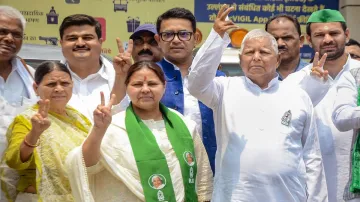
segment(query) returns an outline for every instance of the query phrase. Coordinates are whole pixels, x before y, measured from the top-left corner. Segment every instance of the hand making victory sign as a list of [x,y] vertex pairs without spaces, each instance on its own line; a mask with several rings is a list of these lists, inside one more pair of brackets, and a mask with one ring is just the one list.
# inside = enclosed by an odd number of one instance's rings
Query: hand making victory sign
[[125,80],[129,69],[132,64],[132,60],[131,58],[133,47],[133,41],[131,38],[128,43],[128,47],[126,51],[124,49],[121,41],[118,37],[116,40],[119,53],[115,56],[113,60],[113,64],[115,72],[115,82],[112,90],[111,95],[115,93],[116,97],[113,104],[115,105],[121,102],[121,100],[125,97],[126,93]]
[[120,52],[114,57],[113,61],[113,64],[116,74],[121,76],[126,77],[128,69],[132,64],[132,59],[131,59],[133,47],[133,41],[131,38],[128,43],[128,47],[126,51],[124,49],[121,40],[118,38],[116,38],[118,50]]
[[319,61],[319,57],[320,57],[318,52],[316,52],[314,58],[313,62],[313,66],[311,70],[311,75],[313,75],[321,79],[321,78],[325,81],[327,81],[328,77],[328,71],[323,69],[323,67],[326,61],[327,55],[326,53],[322,56],[320,60]]
[[224,4],[220,9],[218,13],[214,23],[213,28],[221,37],[223,37],[225,32],[230,29],[234,28],[238,28],[238,27],[235,23],[230,20],[227,20],[227,17],[230,12],[234,10],[234,8],[232,7],[227,6],[229,5]]
[[112,120],[111,109],[114,103],[116,98],[115,94],[112,94],[109,103],[105,106],[105,100],[104,93],[100,91],[101,102],[94,111],[93,114],[94,124],[92,129],[89,135],[86,139],[82,147],[84,160],[87,167],[95,165],[99,161],[100,157],[100,149],[101,143],[106,131]]
[[51,123],[49,119],[48,118],[48,113],[50,106],[50,102],[48,99],[44,100],[40,99],[38,103],[39,107],[38,112],[34,115],[31,118],[32,129],[31,129],[34,135],[40,136],[44,131],[50,127]]
[[112,94],[109,102],[106,106],[105,103],[104,93],[100,92],[101,100],[101,104],[97,106],[93,113],[94,119],[94,128],[100,129],[104,131],[106,131],[112,120],[112,118],[111,109],[114,103],[116,98],[115,94]]
[[48,112],[50,108],[50,102],[48,99],[44,100],[40,99],[38,102],[39,107],[38,112],[31,117],[31,120],[32,128],[28,134],[24,137],[24,140],[20,147],[20,158],[22,162],[24,162],[28,161],[33,152],[33,151],[39,144],[39,139],[42,133],[50,127],[51,123],[49,119],[48,118]]

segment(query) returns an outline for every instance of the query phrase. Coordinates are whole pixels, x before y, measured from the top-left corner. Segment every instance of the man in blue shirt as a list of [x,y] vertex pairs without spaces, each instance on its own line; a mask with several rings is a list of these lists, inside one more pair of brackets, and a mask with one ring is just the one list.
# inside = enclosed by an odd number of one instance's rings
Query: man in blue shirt
[[269,19],[265,26],[265,30],[272,35],[277,40],[279,52],[281,56],[281,62],[277,70],[279,76],[279,80],[283,80],[290,74],[294,72],[298,71],[309,64],[300,58],[300,49],[303,45],[304,41],[304,37],[301,33],[300,25],[296,18],[286,14],[279,14]]
[[[192,96],[187,89],[188,81],[188,76],[190,68],[193,61],[193,50],[196,45],[196,40],[198,36],[196,33],[196,22],[195,17],[189,10],[182,8],[173,8],[160,15],[157,20],[156,25],[158,35],[155,35],[155,38],[164,53],[164,58],[158,63],[162,68],[165,74],[167,83],[165,93],[161,101],[164,104],[168,107],[176,110],[197,123],[197,129],[202,138],[205,147],[209,157],[211,167],[214,172],[215,166],[216,140],[212,110]],[[222,71],[217,71],[215,76],[226,76]]]

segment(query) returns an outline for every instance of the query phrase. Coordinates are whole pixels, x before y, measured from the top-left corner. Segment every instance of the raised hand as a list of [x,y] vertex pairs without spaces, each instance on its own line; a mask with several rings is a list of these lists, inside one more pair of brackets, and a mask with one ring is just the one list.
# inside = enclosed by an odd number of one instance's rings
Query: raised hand
[[113,65],[117,76],[126,77],[128,69],[132,65],[132,61],[131,57],[133,48],[133,41],[131,38],[128,43],[128,47],[126,51],[124,49],[121,40],[118,38],[116,38],[118,50],[119,52],[113,59]]
[[38,103],[39,104],[39,108],[37,113],[31,117],[32,131],[35,135],[40,136],[44,131],[50,127],[51,123],[49,119],[48,118],[48,113],[50,106],[50,102],[48,99],[44,100],[40,99]]
[[227,20],[226,18],[230,12],[234,10],[234,8],[232,7],[228,7],[228,5],[224,4],[220,9],[218,13],[214,23],[213,28],[222,38],[224,34],[227,30],[234,28],[238,28],[239,27],[235,25],[235,23],[230,20]]
[[112,120],[111,109],[114,103],[116,98],[115,94],[112,94],[109,102],[106,106],[105,103],[104,93],[100,92],[101,100],[101,104],[97,106],[93,113],[94,119],[94,128],[101,129],[104,131],[105,131],[110,124]]
[[317,52],[316,51],[313,62],[313,66],[311,70],[311,75],[312,75],[324,80],[325,82],[328,78],[328,71],[323,69],[323,67],[326,61],[327,55],[326,53],[322,56],[320,60],[319,59],[319,53]]

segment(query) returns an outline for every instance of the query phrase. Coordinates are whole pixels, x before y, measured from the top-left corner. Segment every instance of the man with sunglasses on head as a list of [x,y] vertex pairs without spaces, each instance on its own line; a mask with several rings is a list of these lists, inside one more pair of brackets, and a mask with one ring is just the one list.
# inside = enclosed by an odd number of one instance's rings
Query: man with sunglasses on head
[[143,61],[149,61],[158,62],[163,59],[163,54],[157,42],[154,37],[157,33],[155,25],[151,24],[144,24],[136,28],[134,32],[129,38],[133,40],[133,44],[132,57],[134,61],[134,62]]
[[[167,83],[165,93],[161,101],[166,106],[176,110],[197,123],[197,128],[202,137],[202,139],[208,154],[212,170],[214,171],[214,162],[216,150],[216,142],[212,110],[199,101],[189,93],[187,88],[188,84],[188,73],[193,60],[193,50],[196,44],[196,37],[199,37],[195,34],[196,28],[196,20],[194,15],[189,10],[182,8],[172,8],[158,17],[156,27],[158,33],[155,38],[161,49],[164,54],[164,58],[158,63],[162,68],[165,74]],[[226,76],[223,72],[218,71],[215,76]]]

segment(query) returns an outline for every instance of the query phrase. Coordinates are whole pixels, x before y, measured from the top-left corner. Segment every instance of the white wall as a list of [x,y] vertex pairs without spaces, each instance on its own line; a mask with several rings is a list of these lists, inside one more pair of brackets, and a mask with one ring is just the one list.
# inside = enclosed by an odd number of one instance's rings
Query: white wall
[[[348,28],[350,29],[350,37],[360,42],[360,0],[340,0],[339,3],[339,9],[341,13],[342,13],[346,20]],[[328,0],[330,1],[332,0]]]

